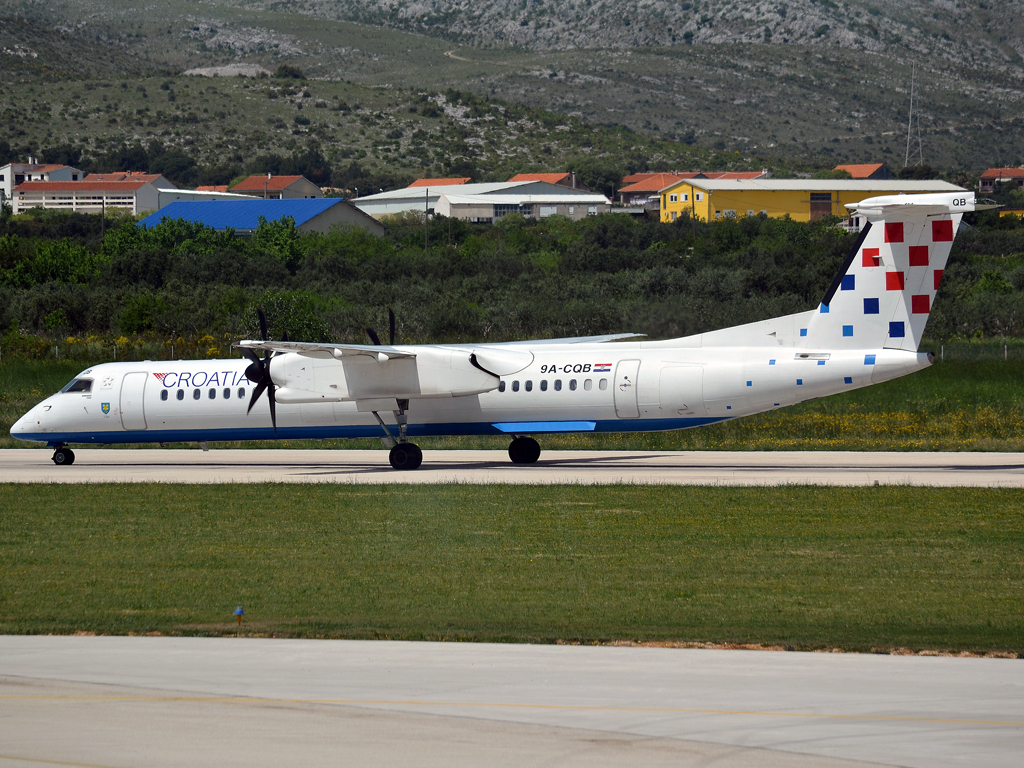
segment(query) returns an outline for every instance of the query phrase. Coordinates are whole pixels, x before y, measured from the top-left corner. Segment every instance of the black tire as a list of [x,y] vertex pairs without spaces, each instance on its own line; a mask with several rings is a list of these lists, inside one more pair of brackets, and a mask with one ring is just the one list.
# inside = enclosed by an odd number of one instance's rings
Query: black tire
[[422,462],[422,452],[420,448],[414,444],[410,443],[399,443],[392,448],[389,454],[389,460],[392,467],[397,470],[413,470],[419,468]]
[[75,456],[72,450],[68,448],[58,448],[54,453],[52,459],[56,466],[68,466],[74,463]]
[[538,442],[532,438],[524,437],[520,437],[514,439],[510,445],[508,451],[511,461],[516,464],[534,464],[539,458],[541,450]]

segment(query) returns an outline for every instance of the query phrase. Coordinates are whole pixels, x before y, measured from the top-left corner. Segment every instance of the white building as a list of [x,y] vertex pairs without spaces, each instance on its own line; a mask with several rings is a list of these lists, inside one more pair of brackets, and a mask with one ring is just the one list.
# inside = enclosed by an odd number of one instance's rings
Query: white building
[[525,195],[519,194],[463,195],[452,193],[440,194],[433,212],[447,217],[482,223],[492,223],[508,213],[520,213],[525,217],[539,219],[557,215],[566,216],[574,220],[607,212],[611,209],[609,201],[603,195],[586,193]]
[[544,181],[521,181],[451,185],[434,187],[411,187],[358,198],[352,202],[361,210],[376,218],[386,215],[411,211],[424,211],[462,219],[481,221],[492,221],[512,211],[537,218],[558,214],[576,219],[610,210],[610,202],[604,195],[570,189]]
[[25,181],[80,181],[86,176],[81,170],[65,165],[35,163],[34,158],[29,158],[29,163],[10,163],[0,168],[0,201],[7,202],[11,200],[14,188]]

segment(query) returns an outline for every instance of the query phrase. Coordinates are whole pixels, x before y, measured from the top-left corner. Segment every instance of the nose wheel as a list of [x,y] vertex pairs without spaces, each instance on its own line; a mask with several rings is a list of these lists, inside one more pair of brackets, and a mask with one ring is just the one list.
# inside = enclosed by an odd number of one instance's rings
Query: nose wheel
[[419,468],[422,462],[422,451],[416,444],[405,442],[407,443],[398,443],[391,448],[389,456],[389,460],[392,467],[397,470],[413,470]]
[[74,453],[69,447],[58,447],[51,458],[55,465],[62,466],[68,466],[74,463],[75,457]]
[[532,438],[526,437],[517,437],[510,444],[508,451],[511,461],[516,464],[531,464],[537,461],[541,453],[541,449],[537,441]]

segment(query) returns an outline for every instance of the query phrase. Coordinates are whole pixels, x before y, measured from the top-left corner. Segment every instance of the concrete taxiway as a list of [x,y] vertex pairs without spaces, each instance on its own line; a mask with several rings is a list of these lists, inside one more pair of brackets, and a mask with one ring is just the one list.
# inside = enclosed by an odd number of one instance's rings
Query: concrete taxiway
[[1024,487],[1024,453],[793,452],[670,452],[546,451],[536,465],[512,465],[505,451],[450,450],[425,452],[421,469],[402,472],[391,469],[384,450],[264,450],[77,449],[75,465],[57,467],[49,461],[50,452],[38,449],[0,450],[0,482],[96,483],[105,482],[257,483],[262,482],[420,483],[609,484],[617,483],[744,486],[795,484],[860,486],[900,484],[945,487]]
[[353,764],[438,766],[495,765],[593,766],[614,765],[840,768],[871,764],[924,767],[1017,766],[1024,751],[1024,664],[1018,660],[645,648],[203,638],[55,637],[0,637],[0,765],[157,766],[253,766]]

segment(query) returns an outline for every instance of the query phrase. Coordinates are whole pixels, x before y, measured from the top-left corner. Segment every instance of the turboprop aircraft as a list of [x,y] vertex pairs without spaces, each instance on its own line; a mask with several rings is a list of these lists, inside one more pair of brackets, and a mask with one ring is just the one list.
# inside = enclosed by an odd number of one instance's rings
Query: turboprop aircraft
[[288,439],[381,438],[390,448],[390,464],[397,469],[416,469],[423,457],[412,438],[441,435],[509,435],[509,455],[514,464],[536,463],[541,451],[535,435],[559,433],[660,431],[697,427],[782,407],[892,379],[931,365],[934,355],[917,351],[962,215],[980,208],[971,192],[875,197],[846,207],[866,221],[857,242],[817,308],[804,312],[677,339],[622,341],[638,334],[514,342],[422,345],[395,345],[393,315],[390,343],[369,345],[270,341],[266,337],[237,343],[245,359],[123,362],[97,365],[82,372],[62,390],[34,407],[11,428],[13,437],[54,447],[53,462],[69,466],[75,460],[69,444],[95,444]]

